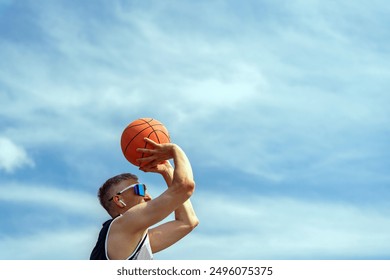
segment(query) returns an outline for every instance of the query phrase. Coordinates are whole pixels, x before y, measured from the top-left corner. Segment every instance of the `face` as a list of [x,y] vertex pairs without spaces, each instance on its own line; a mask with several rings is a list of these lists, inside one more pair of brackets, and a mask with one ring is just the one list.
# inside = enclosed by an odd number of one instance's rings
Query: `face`
[[147,189],[143,187],[143,184],[137,185],[135,185],[139,182],[132,180],[125,180],[127,181],[123,181],[117,185],[113,188],[114,192],[113,193],[113,197],[109,199],[112,200],[117,203],[119,200],[123,201],[126,205],[131,207],[138,204],[149,201],[151,200],[151,196],[148,194]]

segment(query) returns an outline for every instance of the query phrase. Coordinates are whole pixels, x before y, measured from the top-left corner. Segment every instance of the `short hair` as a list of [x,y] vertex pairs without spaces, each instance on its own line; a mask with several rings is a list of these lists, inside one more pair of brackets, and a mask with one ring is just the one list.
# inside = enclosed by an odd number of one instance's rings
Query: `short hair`
[[109,179],[99,188],[98,193],[99,202],[107,212],[111,215],[110,211],[110,207],[111,203],[108,201],[110,197],[108,197],[109,195],[109,190],[114,186],[122,182],[123,181],[132,179],[133,180],[138,181],[138,177],[136,175],[129,173],[123,173],[118,175],[117,175]]

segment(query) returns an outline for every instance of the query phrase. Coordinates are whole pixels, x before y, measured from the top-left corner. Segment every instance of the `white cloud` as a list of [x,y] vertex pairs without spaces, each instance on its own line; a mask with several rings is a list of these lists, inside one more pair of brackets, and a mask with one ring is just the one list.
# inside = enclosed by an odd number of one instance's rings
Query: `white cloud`
[[8,237],[0,236],[0,242],[1,246],[0,259],[5,260],[81,260],[89,259],[89,255],[96,241],[98,232],[101,227],[75,227],[71,228],[58,228],[47,231],[35,232],[37,233],[20,236],[6,236]]
[[2,169],[8,173],[11,173],[17,169],[25,166],[34,167],[34,162],[28,155],[24,148],[18,145],[11,140],[5,137],[0,137],[0,169]]
[[[73,169],[88,170],[90,174],[111,172],[113,164],[107,157],[97,159],[102,151],[108,154],[119,154],[119,139],[122,128],[134,118],[153,115],[166,123],[176,141],[197,157],[194,164],[236,170],[236,174],[250,173],[273,182],[286,182],[299,178],[312,179],[320,185],[334,175],[334,181],[349,180],[366,174],[365,181],[374,182],[380,175],[377,166],[388,166],[378,156],[386,157],[387,144],[381,144],[380,134],[389,122],[387,88],[388,73],[385,54],[377,51],[384,47],[381,41],[367,39],[368,29],[357,22],[362,19],[371,27],[380,27],[383,21],[376,16],[380,1],[369,5],[352,2],[347,4],[300,1],[286,6],[266,6],[267,14],[257,15],[263,4],[248,3],[253,13],[240,14],[246,10],[218,3],[213,6],[199,4],[169,7],[164,4],[158,7],[108,5],[107,18],[98,18],[93,13],[83,16],[82,9],[45,4],[35,6],[43,41],[37,46],[4,42],[1,46],[2,61],[7,67],[0,69],[1,92],[0,96],[2,125],[9,138],[0,138],[0,169],[11,172],[24,166],[34,166],[34,162],[27,152],[34,148],[42,155],[56,148],[57,160],[65,160]],[[235,244],[226,256],[293,257],[300,257],[296,250],[317,256],[322,252],[342,257],[342,247],[346,252],[361,251],[362,246],[353,246],[357,239],[372,245],[366,254],[374,254],[379,242],[368,240],[365,235],[390,243],[380,232],[380,222],[387,229],[387,219],[377,212],[369,212],[370,220],[364,218],[365,210],[331,203],[321,205],[284,198],[273,199],[257,197],[250,201],[256,208],[212,193],[216,212],[200,202],[202,219],[200,227],[189,239],[184,239],[182,257],[189,246],[201,257],[212,248],[216,257],[224,258],[227,244]],[[22,203],[43,204],[65,213],[96,213],[97,199],[81,191],[68,191],[48,186],[22,186],[10,185],[0,189],[2,200]],[[231,222],[218,212],[229,213],[244,230],[227,227]],[[331,238],[339,242],[334,252],[326,251]],[[6,191],[12,188],[18,195],[13,197]],[[337,223],[338,211],[346,218]],[[210,212],[213,216],[214,228],[208,221]],[[375,34],[382,28],[371,28],[370,33]],[[349,230],[345,224],[356,219]],[[183,12],[189,18],[175,17]],[[226,210],[226,201],[234,206]],[[322,240],[316,240],[317,230]],[[359,222],[366,227],[358,228]]]
[[[6,229],[0,236],[0,242],[1,246],[0,259],[88,259],[90,252],[95,244],[101,224],[108,215],[100,205],[96,196],[80,191],[69,189],[61,189],[51,186],[41,186],[4,183],[0,189],[0,201],[7,203],[8,218],[19,223],[19,229],[16,234],[9,234]],[[21,216],[13,215],[13,206],[16,212],[23,207],[30,209]]]
[[308,201],[283,197],[264,197],[256,195],[238,196],[234,197],[212,192],[198,192],[193,200],[194,206],[200,220],[200,224],[198,228],[177,245],[160,254],[160,258],[179,259],[319,259],[348,259],[359,258],[366,259],[387,257],[390,247],[390,238],[387,233],[390,229],[389,211],[383,206],[376,209],[366,206],[358,207],[352,204],[345,203]]
[[53,187],[55,186],[46,186],[43,184],[40,186],[29,184],[30,185],[19,183],[18,184],[12,183],[3,183],[0,189],[0,200],[7,202],[9,202],[32,205],[38,205],[42,212],[44,208],[57,209],[54,211],[60,211],[66,214],[76,214],[80,216],[95,217],[99,214],[103,216],[104,212],[102,207],[100,206],[96,195],[92,195],[84,191],[79,191],[72,188],[61,189],[61,186]]
[[[236,197],[201,191],[192,200],[201,223],[194,232],[167,250],[156,255],[156,259],[307,259],[328,258],[332,259],[355,258],[371,258],[387,256],[390,241],[387,233],[390,229],[389,211],[383,206],[383,211],[375,210],[365,206],[360,208],[353,205],[329,202],[315,202],[279,197],[265,197],[254,195]],[[56,228],[46,232],[40,231],[22,237],[1,237],[2,246],[1,259],[86,259],[95,241],[100,225],[94,227]],[[48,190],[43,190],[42,203],[51,203],[61,211],[78,212],[84,216],[88,212],[96,212],[93,206],[88,207],[81,205],[89,203],[82,194],[74,192],[72,196],[62,192],[63,199],[59,199],[59,192],[55,195],[59,201],[52,200],[44,195]],[[2,191],[1,198],[7,193]],[[37,200],[33,194],[31,200]],[[20,196],[17,191],[13,196]],[[71,200],[67,203],[60,201]]]

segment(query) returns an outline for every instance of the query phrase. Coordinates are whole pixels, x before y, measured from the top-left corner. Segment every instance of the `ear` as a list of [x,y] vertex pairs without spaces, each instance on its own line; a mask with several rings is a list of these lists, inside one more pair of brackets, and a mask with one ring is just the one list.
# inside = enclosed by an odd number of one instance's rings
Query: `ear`
[[115,195],[113,198],[113,202],[115,203],[117,207],[122,208],[126,207],[125,206],[125,204],[124,206],[122,201],[121,203],[121,200],[118,195]]

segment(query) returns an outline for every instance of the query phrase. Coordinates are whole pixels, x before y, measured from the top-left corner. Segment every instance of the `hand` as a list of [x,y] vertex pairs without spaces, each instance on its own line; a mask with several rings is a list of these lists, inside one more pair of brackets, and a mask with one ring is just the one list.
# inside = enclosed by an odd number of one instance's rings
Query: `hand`
[[152,166],[153,165],[148,165],[142,166],[139,168],[141,171],[148,172],[156,173],[160,174],[164,176],[166,174],[168,175],[172,173],[173,172],[173,168],[169,161],[167,160],[166,160],[162,162]]
[[169,143],[159,144],[148,138],[144,138],[144,141],[152,148],[138,148],[137,151],[138,152],[146,154],[146,156],[137,160],[142,166],[140,169],[146,172],[154,172],[163,171],[170,166],[168,160],[173,158],[176,146],[175,144]]

